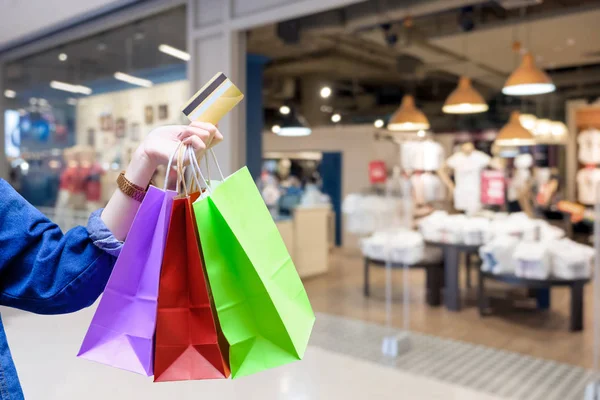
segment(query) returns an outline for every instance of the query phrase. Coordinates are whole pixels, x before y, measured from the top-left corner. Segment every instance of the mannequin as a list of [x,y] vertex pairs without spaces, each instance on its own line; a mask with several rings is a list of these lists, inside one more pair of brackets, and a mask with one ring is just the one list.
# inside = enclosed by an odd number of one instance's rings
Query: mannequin
[[[480,189],[481,171],[490,164],[491,157],[480,151],[476,150],[473,142],[467,142],[460,145],[460,150],[447,159],[442,169],[437,173],[448,188],[449,193],[452,193],[454,200],[454,208],[469,213],[474,213],[481,208],[480,196],[481,197]],[[453,170],[456,184],[451,180],[446,171],[448,169]]]
[[103,172],[96,160],[96,152],[91,146],[83,146],[81,150],[81,170],[84,181],[84,189],[86,200],[86,208],[91,212],[103,206],[101,198],[101,177]]

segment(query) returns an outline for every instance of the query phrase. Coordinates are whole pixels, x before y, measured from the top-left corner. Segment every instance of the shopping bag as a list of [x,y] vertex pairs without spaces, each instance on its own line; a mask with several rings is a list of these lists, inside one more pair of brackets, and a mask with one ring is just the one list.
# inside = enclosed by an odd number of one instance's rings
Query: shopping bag
[[145,197],[140,206],[88,330],[81,346],[78,356],[90,360],[149,376],[153,375],[153,341],[155,329],[159,278],[172,201],[178,192],[166,190],[167,181],[163,190],[150,186]]
[[248,170],[244,167],[205,192],[193,205],[209,283],[222,330],[230,346],[229,357],[232,377],[237,378],[298,360],[303,357],[314,324],[315,318],[305,290],[278,230]]
[[225,341],[213,312],[203,266],[192,208],[192,201],[198,198],[199,192],[194,194],[179,196],[174,199],[160,277],[157,316],[154,373],[154,382],[227,378],[230,374],[227,359],[227,342]]

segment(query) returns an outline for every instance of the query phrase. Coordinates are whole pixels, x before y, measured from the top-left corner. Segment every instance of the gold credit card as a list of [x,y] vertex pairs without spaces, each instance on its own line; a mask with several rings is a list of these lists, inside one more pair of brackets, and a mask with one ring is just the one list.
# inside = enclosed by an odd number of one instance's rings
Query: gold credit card
[[192,97],[183,108],[182,111],[192,122],[197,121],[208,122],[216,125],[222,118],[226,114],[231,110],[242,100],[244,96],[240,90],[220,71]]

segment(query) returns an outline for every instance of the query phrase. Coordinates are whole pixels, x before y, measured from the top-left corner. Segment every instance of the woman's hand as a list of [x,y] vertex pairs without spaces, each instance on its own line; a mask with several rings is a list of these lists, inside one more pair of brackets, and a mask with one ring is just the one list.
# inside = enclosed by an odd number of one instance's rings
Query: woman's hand
[[211,124],[202,122],[194,122],[188,126],[182,125],[174,125],[164,126],[154,129],[145,139],[138,149],[137,155],[147,159],[154,169],[159,165],[168,163],[170,157],[176,149],[181,141],[185,145],[192,145],[196,152],[200,152],[212,147],[219,143],[223,140],[223,136],[215,126]]
[[[166,164],[181,142],[186,145],[191,145],[197,151],[202,151],[214,146],[223,140],[223,136],[214,125],[207,123],[195,122],[188,126],[180,125],[165,126],[154,129],[145,139],[135,152],[130,163],[125,172],[125,177],[131,182],[142,187],[147,187],[157,167],[162,164]],[[128,233],[140,203],[124,194],[117,188],[104,210],[101,218],[117,239],[124,240]]]

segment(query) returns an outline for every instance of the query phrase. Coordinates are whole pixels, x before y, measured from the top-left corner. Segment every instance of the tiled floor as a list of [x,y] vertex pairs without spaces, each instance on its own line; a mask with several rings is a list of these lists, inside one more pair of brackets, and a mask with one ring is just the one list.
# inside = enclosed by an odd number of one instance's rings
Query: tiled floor
[[[552,307],[546,311],[533,310],[525,311],[506,306],[490,317],[481,318],[476,307],[476,288],[464,290],[464,268],[462,279],[464,308],[459,312],[451,312],[442,307],[430,307],[426,305],[424,287],[425,270],[410,270],[410,326],[412,330],[438,337],[481,345],[588,368],[592,368],[593,322],[593,292],[591,284],[586,286],[584,305],[584,331],[573,333],[568,330],[570,299],[568,288],[556,288],[552,290]],[[360,254],[337,251],[332,255],[330,271],[325,275],[307,280],[305,284],[312,304],[316,311],[381,324],[385,323],[384,268],[371,267],[371,297],[363,297],[363,262]],[[399,328],[403,327],[402,271],[396,269],[393,273],[394,290],[393,325]],[[488,286],[498,295],[506,295],[505,286],[489,282]],[[509,288],[511,292],[525,293],[522,289]],[[534,301],[528,301],[527,305],[534,306]],[[473,284],[477,280],[473,272]]]
[[318,399],[432,399],[491,400],[503,398],[450,383],[387,367],[363,357],[346,355],[321,348],[337,341],[339,329],[351,328],[355,346],[375,355],[380,344],[376,342],[379,329],[359,322],[345,321],[321,315],[313,339],[318,346],[310,346],[303,361],[235,381],[204,381],[155,384],[148,378],[76,358],[75,355],[92,315],[92,309],[71,315],[46,317],[3,309],[2,313],[27,399],[31,400],[110,399],[114,400],[203,399],[311,400]]

